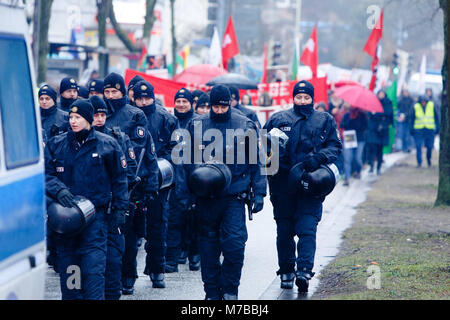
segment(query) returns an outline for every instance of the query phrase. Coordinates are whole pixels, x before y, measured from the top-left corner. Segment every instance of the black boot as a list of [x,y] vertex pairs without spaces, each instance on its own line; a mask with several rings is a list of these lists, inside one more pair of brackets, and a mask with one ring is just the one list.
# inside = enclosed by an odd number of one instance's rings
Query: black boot
[[164,273],[160,273],[154,274],[156,273],[151,273],[150,276],[150,278],[153,284],[153,288],[165,288],[164,275]]
[[176,264],[170,264],[166,262],[165,267],[165,273],[171,273],[178,272],[178,265]]
[[296,273],[296,280],[295,282],[298,288],[298,292],[308,292],[309,282],[314,275],[314,273],[310,271],[309,271],[305,268],[301,269],[303,270],[297,270]]
[[123,285],[122,286],[122,294],[127,295],[131,295],[135,292],[134,291],[135,278],[124,278],[122,281]]
[[196,254],[198,255],[194,255],[191,257],[189,257],[189,269],[192,271],[198,271],[200,268],[200,255]]
[[180,256],[178,260],[178,264],[185,264],[187,262],[187,258],[188,254],[187,252],[183,250],[183,252],[182,250]]
[[295,275],[294,273],[289,273],[285,274],[282,274],[280,275],[281,281],[280,287],[283,289],[292,289],[293,287]]
[[224,293],[223,296],[223,300],[238,300],[238,296],[234,294],[230,294]]

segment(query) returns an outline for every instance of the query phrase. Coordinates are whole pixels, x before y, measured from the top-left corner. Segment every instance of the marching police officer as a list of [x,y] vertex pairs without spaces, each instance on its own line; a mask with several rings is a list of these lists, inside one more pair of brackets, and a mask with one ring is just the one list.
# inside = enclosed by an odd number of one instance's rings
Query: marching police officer
[[[168,273],[178,271],[178,263],[184,264],[189,257],[189,270],[196,271],[200,269],[200,256],[198,251],[197,230],[197,224],[195,220],[196,216],[194,212],[194,208],[191,208],[187,211],[183,210],[178,201],[172,196],[169,203],[169,217],[168,226],[167,245],[166,264],[165,271]],[[174,98],[175,105],[174,112],[179,121],[179,127],[185,129],[190,120],[200,117],[193,111],[193,95],[187,88],[182,88],[176,94]]]
[[193,91],[192,92],[192,109],[195,110],[197,105],[198,100],[200,97],[204,92],[200,90],[195,90]]
[[[110,223],[108,230],[107,253],[105,280],[105,300],[119,300],[121,295],[122,286],[121,282],[122,276],[122,258],[125,250],[124,227],[121,231],[115,227],[113,223]],[[106,121],[107,107],[103,100],[99,97],[94,95],[88,99],[93,106],[94,110],[93,126],[96,131],[104,133],[113,138],[118,142],[126,158],[127,164],[127,176],[128,186],[134,185],[136,177],[136,160],[133,148],[130,139],[118,128],[111,129],[105,126]]]
[[[294,105],[291,109],[274,113],[263,127],[269,132],[275,128],[281,130],[289,138],[285,148],[280,148],[279,156],[279,170],[274,176],[268,176],[271,200],[274,210],[274,217],[277,227],[277,245],[279,269],[276,273],[281,276],[281,288],[292,289],[295,277],[295,282],[300,292],[307,292],[309,281],[314,275],[312,271],[316,246],[316,235],[317,225],[321,219],[323,197],[318,197],[295,191],[293,186],[289,182],[291,168],[300,163],[302,169],[300,175],[304,172],[313,172],[322,165],[334,162],[342,151],[342,146],[334,119],[327,113],[314,110],[314,87],[308,81],[300,81],[295,86],[293,90]],[[296,255],[294,236],[298,236],[297,251]],[[294,274],[296,264],[298,269]]]
[[209,114],[210,110],[210,105],[209,94],[207,93],[205,93],[201,95],[198,100],[195,107],[195,112],[200,115],[207,114]]
[[[177,174],[177,196],[186,208],[194,197],[189,194],[195,194],[198,213],[199,243],[202,278],[207,299],[221,299],[230,300],[237,299],[247,237],[245,210],[245,203],[250,202],[251,211],[255,213],[261,211],[263,207],[263,198],[266,192],[266,179],[261,173],[261,167],[256,158],[254,164],[250,160],[249,152],[241,152],[244,156],[244,162],[238,162],[238,147],[243,147],[247,150],[252,147],[258,148],[257,142],[245,144],[245,135],[252,136],[257,139],[258,129],[252,121],[245,117],[231,111],[231,96],[228,88],[219,84],[213,88],[210,94],[211,111],[209,115],[204,115],[191,121],[187,127],[191,137],[192,155],[194,159],[190,159],[192,164],[183,164],[185,175]],[[220,132],[224,143],[218,143],[214,155],[205,153],[209,149],[202,137],[207,134]],[[230,142],[225,138],[231,130],[237,135]],[[220,154],[233,157],[231,161],[218,160]],[[220,177],[220,181],[215,178],[210,182],[208,176]],[[192,143],[198,139],[202,141],[200,145]],[[216,160],[213,164],[209,164],[209,159]],[[220,184],[221,188],[209,188]],[[219,261],[222,253],[224,262]],[[197,157],[201,160],[193,163]],[[218,171],[222,172],[218,175],[213,173]],[[217,190],[210,194],[208,190]],[[249,199],[250,194],[254,195]]]
[[[142,196],[140,200],[147,201],[155,199],[158,193],[158,168],[155,157],[155,145],[151,134],[147,129],[147,119],[143,111],[138,108],[132,106],[127,103],[126,89],[123,77],[115,73],[110,73],[104,80],[104,94],[109,111],[106,122],[106,126],[110,128],[119,127],[121,131],[128,135],[132,143],[135,154],[139,155],[144,154],[141,168],[136,174],[142,178],[142,182],[137,186],[135,193],[139,192]],[[137,234],[130,232],[131,228],[127,228],[127,233],[125,237],[125,249],[123,265],[123,280],[124,294],[132,294],[134,283],[137,276],[136,267],[137,243],[138,239],[131,240]],[[136,209],[131,212],[134,226],[136,227],[136,218],[138,213]]]
[[[105,276],[107,241],[108,219],[114,219],[113,223],[116,228],[123,225],[128,207],[128,199],[126,173],[127,162],[120,147],[114,139],[94,130],[91,125],[93,121],[93,108],[90,102],[86,100],[78,100],[72,104],[69,115],[71,129],[66,133],[56,136],[49,140],[45,149],[46,189],[47,193],[65,207],[73,207],[75,203],[75,196],[82,196],[90,200],[95,207],[95,219],[77,235],[70,237],[60,236],[57,241],[56,248],[62,295],[62,299],[104,299],[105,293]],[[71,288],[68,279],[73,272],[73,266],[78,266],[81,276],[81,288]],[[111,206],[111,217],[107,218],[108,206]]]
[[78,87],[77,83],[75,79],[71,77],[66,77],[61,80],[60,85],[59,91],[60,93],[60,102],[58,106],[58,107],[64,111],[69,112],[69,109],[72,103],[78,99]]
[[94,95],[98,96],[103,99],[103,87],[104,83],[103,80],[99,79],[94,79],[89,82],[88,91],[89,89],[89,97],[93,96]]
[[[144,273],[149,275],[154,288],[164,288],[165,284],[164,280],[166,247],[168,216],[168,199],[170,195],[171,187],[166,187],[159,190],[157,197],[153,199],[146,199],[147,215],[147,235],[145,249],[147,253]],[[176,117],[171,114],[162,107],[156,105],[153,85],[145,81],[139,81],[133,88],[136,106],[145,113],[148,120],[148,124],[147,128],[151,133],[155,147],[155,152],[158,158],[163,158],[171,163],[171,153],[173,148],[177,142],[172,140],[172,134],[174,130],[178,128],[178,121]]]
[[40,88],[38,93],[39,99],[41,118],[42,128],[44,129],[46,138],[49,139],[54,136],[67,131],[69,127],[69,118],[68,113],[58,108],[56,104],[57,95],[55,90],[49,85],[45,84]]
[[78,93],[78,99],[88,99],[89,97],[89,90],[88,88],[84,86],[78,85],[78,89],[77,87]]
[[144,81],[145,79],[138,75],[137,75],[133,77],[128,84],[128,89],[127,87],[128,93],[128,97],[130,101],[130,103],[134,106],[136,106],[135,101],[134,95],[134,91],[133,89],[135,84],[141,81]]
[[255,112],[252,110],[243,106],[239,103],[240,96],[239,93],[239,89],[235,86],[229,86],[230,91],[231,95],[231,106],[242,112],[243,114],[251,120],[254,121],[258,128],[261,128],[261,125],[257,116]]

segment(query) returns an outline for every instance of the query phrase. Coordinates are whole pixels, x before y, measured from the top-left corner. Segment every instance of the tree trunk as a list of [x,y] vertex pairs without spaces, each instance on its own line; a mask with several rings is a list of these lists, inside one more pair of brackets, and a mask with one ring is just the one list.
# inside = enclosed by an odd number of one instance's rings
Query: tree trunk
[[177,44],[175,32],[175,28],[174,17],[175,15],[174,10],[174,6],[175,0],[170,0],[171,10],[171,29],[172,45],[172,49],[171,47],[172,53],[172,76],[173,78],[176,74],[177,66],[177,56],[176,58],[177,52]]
[[146,9],[145,22],[143,28],[143,39],[147,41],[148,41],[147,45],[150,43],[151,31],[156,20],[156,18],[154,15],[154,9],[157,1],[155,0],[146,0]]
[[39,43],[38,48],[39,58],[38,56],[37,81],[38,85],[46,81],[47,63],[47,55],[49,50],[48,35],[49,27],[49,23],[51,15],[51,8],[54,0],[42,0],[40,4],[39,23]]
[[123,30],[122,29],[116,19],[113,5],[112,0],[108,0],[110,6],[109,11],[109,15],[110,21],[117,35],[122,42],[125,46],[130,52],[135,52],[139,51],[139,48],[134,45],[130,39],[127,33]]
[[[98,46],[101,48],[106,50],[107,46],[106,41],[106,27],[107,19],[109,11],[109,7],[110,1],[108,0],[97,0],[97,9],[98,31]],[[104,78],[108,72],[107,59],[107,53],[99,53],[99,73],[100,77]]]
[[443,205],[450,206],[450,117],[448,97],[448,85],[449,87],[448,76],[449,57],[450,44],[448,20],[450,5],[450,0],[440,0],[440,7],[442,8],[444,16],[444,38],[445,52],[442,70],[443,84],[443,91],[441,105],[441,116],[440,139],[439,166],[439,178],[438,193],[435,205]]

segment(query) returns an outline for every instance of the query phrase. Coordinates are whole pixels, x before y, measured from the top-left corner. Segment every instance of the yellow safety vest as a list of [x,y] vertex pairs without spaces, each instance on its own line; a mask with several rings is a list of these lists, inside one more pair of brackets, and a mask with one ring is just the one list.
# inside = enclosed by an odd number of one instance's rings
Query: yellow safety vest
[[430,101],[431,102],[428,102],[425,109],[425,113],[424,113],[422,105],[418,103],[416,103],[414,107],[415,111],[415,116],[414,129],[422,129],[424,128],[434,130],[435,128],[434,107],[434,103]]

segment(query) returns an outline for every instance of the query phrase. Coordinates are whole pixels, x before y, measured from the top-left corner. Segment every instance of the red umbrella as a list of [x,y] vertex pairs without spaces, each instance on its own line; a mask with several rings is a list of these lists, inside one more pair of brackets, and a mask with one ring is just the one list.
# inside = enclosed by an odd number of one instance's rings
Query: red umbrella
[[173,78],[174,81],[179,82],[190,84],[205,84],[212,79],[218,76],[229,73],[222,68],[221,68],[206,64],[200,64],[187,68],[182,72]]
[[382,113],[384,110],[381,103],[375,94],[371,91],[361,86],[357,85],[350,85],[337,88],[334,92],[336,96],[347,102],[352,106],[368,111],[378,112]]

